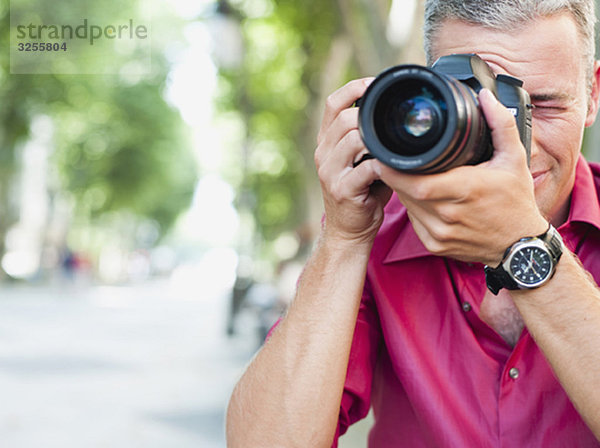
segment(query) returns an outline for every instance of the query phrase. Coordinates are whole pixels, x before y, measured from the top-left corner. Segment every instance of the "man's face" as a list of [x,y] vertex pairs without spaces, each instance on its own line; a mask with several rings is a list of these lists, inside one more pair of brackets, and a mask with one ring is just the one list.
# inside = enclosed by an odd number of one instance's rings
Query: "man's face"
[[581,145],[584,127],[593,124],[597,110],[598,78],[596,69],[592,99],[587,91],[587,81],[582,52],[581,40],[574,22],[567,13],[533,22],[516,31],[504,32],[488,29],[458,21],[446,21],[436,37],[433,52],[434,59],[441,56],[456,53],[475,53],[488,63],[496,74],[508,74],[524,81],[524,87],[530,95],[534,105],[533,116],[530,172],[533,176],[537,203],[542,213],[555,224],[560,224],[567,218],[570,194],[574,181],[575,168]]

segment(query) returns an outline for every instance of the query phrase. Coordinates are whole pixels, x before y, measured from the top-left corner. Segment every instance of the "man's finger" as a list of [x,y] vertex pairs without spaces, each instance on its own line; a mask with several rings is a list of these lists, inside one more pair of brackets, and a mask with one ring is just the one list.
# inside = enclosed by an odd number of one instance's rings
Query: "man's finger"
[[491,130],[492,142],[494,149],[494,155],[490,163],[493,163],[496,158],[506,159],[508,157],[512,158],[514,157],[523,158],[525,153],[520,138],[515,118],[512,113],[498,101],[492,92],[487,89],[482,89],[479,95],[480,103],[486,119],[486,121]]
[[451,201],[455,202],[464,199],[465,193],[473,180],[477,173],[472,166],[461,166],[445,172],[432,174],[410,174],[401,172],[384,165],[382,168],[382,180],[400,194],[409,196],[416,201]]
[[347,109],[341,111],[335,118],[325,134],[320,138],[320,142],[316,150],[315,156],[321,165],[331,155],[330,153],[335,151],[335,147],[339,145],[340,141],[350,132],[357,129],[358,114],[358,110],[354,109]]
[[364,93],[368,86],[374,78],[364,78],[351,81],[330,95],[327,99],[323,118],[317,141],[320,142],[326,131],[341,111],[352,106]]

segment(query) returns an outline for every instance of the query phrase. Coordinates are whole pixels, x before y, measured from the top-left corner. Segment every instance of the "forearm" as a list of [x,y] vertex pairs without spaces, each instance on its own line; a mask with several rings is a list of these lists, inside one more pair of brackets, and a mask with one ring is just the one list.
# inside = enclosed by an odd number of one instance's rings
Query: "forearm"
[[297,295],[286,316],[250,365],[235,389],[230,402],[227,417],[227,431],[229,446],[235,447],[272,446],[329,446],[335,433],[354,329],[363,288],[370,245],[356,246],[335,244],[331,241],[322,241],[306,266],[298,287]]
[[513,298],[523,317],[530,333],[552,366],[554,371],[575,407],[599,440],[600,434],[600,293],[593,281],[570,252],[565,252],[560,261],[555,275],[547,285],[536,290],[512,292]]

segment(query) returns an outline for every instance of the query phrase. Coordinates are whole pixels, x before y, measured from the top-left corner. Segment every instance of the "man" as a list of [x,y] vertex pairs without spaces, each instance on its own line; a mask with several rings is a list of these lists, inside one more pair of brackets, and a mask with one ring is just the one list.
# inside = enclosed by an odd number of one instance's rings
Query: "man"
[[[600,446],[600,295],[595,284],[600,278],[600,208],[597,192],[600,185],[600,167],[590,167],[579,154],[584,128],[594,122],[598,108],[600,69],[594,61],[593,1],[427,0],[426,5],[426,46],[429,61],[454,53],[477,53],[498,74],[509,74],[522,80],[534,103],[530,168],[512,115],[485,89],[478,97],[492,135],[494,154],[490,161],[431,175],[405,175],[372,159],[352,168],[365,149],[357,130],[357,110],[351,106],[364,92],[370,79],[352,81],[328,98],[315,157],[324,196],[325,217],[320,241],[301,278],[294,303],[237,385],[228,410],[228,439],[231,446],[291,446],[312,447],[337,445],[337,438],[372,405],[376,421],[368,439],[372,447],[575,447]],[[553,276],[537,289],[513,289],[507,280],[496,297],[486,287],[483,266],[499,267],[506,251],[522,238],[552,234],[549,223],[559,230],[565,242]],[[523,262],[523,270],[535,270],[533,257]]]

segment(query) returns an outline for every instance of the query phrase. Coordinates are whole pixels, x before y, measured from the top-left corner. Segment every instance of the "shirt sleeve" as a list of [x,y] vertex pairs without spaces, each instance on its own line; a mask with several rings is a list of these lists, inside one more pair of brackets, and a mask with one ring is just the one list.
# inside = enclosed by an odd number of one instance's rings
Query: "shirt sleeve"
[[366,417],[370,408],[372,380],[381,341],[381,334],[379,318],[367,276],[356,324],[351,349],[343,394],[340,407],[338,425],[332,447],[337,448],[339,437],[345,433],[350,425]]

